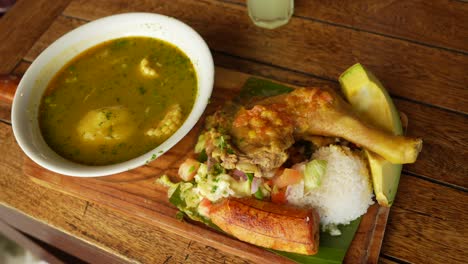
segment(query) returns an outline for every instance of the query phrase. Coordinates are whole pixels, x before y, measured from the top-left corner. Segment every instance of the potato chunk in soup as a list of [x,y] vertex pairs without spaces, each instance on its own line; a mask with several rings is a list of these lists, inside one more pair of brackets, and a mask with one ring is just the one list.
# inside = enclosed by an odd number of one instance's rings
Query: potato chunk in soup
[[136,125],[130,116],[126,108],[119,106],[113,107],[106,107],[90,111],[79,121],[77,129],[80,136],[84,143],[99,144],[109,144],[122,142],[129,138],[130,135],[134,133],[136,129]]

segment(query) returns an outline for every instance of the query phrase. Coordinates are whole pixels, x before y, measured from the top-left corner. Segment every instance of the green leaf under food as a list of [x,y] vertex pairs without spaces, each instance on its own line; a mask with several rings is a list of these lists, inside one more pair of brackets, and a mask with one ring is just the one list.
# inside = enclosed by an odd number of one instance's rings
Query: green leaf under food
[[268,80],[256,78],[251,77],[247,80],[242,89],[239,95],[239,100],[244,103],[253,100],[254,98],[258,98],[274,96],[291,92],[294,89],[281,84],[275,83]]
[[325,232],[320,232],[320,239],[319,250],[317,254],[311,256],[279,251],[275,250],[269,250],[277,254],[288,258],[298,263],[316,264],[321,263],[342,263],[343,260],[350,245],[359,226],[361,219],[361,217],[346,225],[339,225],[339,229],[341,230],[342,234],[339,236],[332,236]]

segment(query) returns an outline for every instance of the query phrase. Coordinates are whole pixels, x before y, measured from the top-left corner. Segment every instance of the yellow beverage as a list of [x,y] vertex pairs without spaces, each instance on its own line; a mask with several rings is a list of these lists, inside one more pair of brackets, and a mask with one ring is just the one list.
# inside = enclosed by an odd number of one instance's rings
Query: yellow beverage
[[265,28],[272,29],[279,27],[283,25],[287,24],[292,15],[294,11],[294,0],[248,0],[247,2],[249,15],[255,25]]

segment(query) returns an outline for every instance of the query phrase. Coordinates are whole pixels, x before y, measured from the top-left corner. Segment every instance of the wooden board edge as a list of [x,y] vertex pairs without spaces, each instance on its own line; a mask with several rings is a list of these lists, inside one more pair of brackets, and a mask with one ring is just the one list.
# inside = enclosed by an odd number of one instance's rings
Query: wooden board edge
[[11,240],[18,244],[29,251],[31,251],[34,255],[39,257],[48,263],[65,263],[55,256],[45,248],[31,239],[21,232],[12,227],[5,222],[0,219],[0,229],[1,233]]
[[378,263],[379,261],[380,253],[383,242],[384,237],[390,210],[390,207],[379,206],[376,218],[376,224],[374,230],[374,234],[371,239],[369,247],[369,253],[367,259],[369,263]]
[[389,209],[381,206],[375,203],[369,207],[366,213],[362,216],[360,225],[344,259],[344,263],[378,263],[378,260],[388,217]]
[[[106,262],[117,263],[129,263],[131,260],[125,256],[120,254],[115,254],[103,247],[95,245],[82,238],[73,236],[70,232],[56,227],[40,219],[34,218],[22,211],[6,203],[0,202],[0,220],[4,221],[14,228],[20,230],[28,235],[44,242],[52,245],[58,249],[68,253],[90,263],[97,260]],[[98,253],[95,253],[97,249],[101,249]],[[94,252],[92,254],[85,255],[86,253]],[[56,241],[61,241],[57,245]]]

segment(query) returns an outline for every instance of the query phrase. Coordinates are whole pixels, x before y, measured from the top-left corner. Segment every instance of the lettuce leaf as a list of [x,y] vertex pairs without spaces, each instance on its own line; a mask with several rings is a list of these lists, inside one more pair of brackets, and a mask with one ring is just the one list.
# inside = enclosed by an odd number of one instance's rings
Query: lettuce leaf
[[326,160],[312,160],[305,165],[304,176],[304,185],[306,193],[315,188],[319,187],[321,184],[321,180],[323,176],[326,172],[327,162]]

